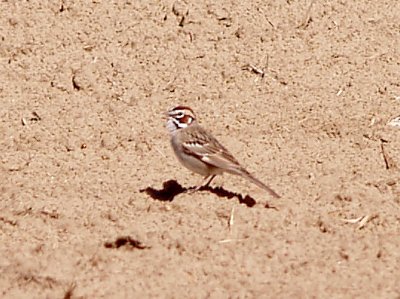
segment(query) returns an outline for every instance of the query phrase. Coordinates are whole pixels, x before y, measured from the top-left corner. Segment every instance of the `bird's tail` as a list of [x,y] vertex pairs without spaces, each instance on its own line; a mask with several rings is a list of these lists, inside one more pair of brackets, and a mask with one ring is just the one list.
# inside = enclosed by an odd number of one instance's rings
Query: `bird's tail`
[[241,175],[245,178],[259,187],[265,190],[272,196],[276,198],[280,198],[282,197],[273,190],[273,189],[266,185],[262,182],[256,178],[250,173],[247,170],[243,169],[242,170],[240,174]]

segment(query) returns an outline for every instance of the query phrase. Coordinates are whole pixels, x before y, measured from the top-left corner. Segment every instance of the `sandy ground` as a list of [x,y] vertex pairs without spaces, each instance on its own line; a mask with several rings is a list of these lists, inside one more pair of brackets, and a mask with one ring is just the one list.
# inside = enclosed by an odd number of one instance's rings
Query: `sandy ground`
[[[400,130],[386,123],[400,114],[400,1],[366,1],[310,1],[195,1],[65,1],[2,1],[0,5],[0,150],[0,297],[8,298],[227,298],[400,298]],[[278,201],[242,178],[227,175],[217,178],[210,189],[191,194],[182,191],[199,183],[201,178],[180,166],[171,150],[162,112],[178,104],[189,105],[196,111],[201,124],[208,129],[255,175],[282,195]]]

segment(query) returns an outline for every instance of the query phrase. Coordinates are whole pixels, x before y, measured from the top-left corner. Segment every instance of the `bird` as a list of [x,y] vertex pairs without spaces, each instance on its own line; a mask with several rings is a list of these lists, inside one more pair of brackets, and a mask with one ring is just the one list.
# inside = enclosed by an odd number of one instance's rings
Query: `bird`
[[275,198],[280,198],[281,196],[268,186],[259,180],[244,168],[230,152],[210,133],[197,122],[195,114],[191,108],[187,106],[179,105],[166,112],[167,120],[166,127],[170,134],[170,140],[174,153],[181,164],[193,172],[202,175],[205,183],[195,188],[196,191],[203,187],[207,187],[216,176],[226,172],[234,175],[238,175],[248,180],[266,191]]

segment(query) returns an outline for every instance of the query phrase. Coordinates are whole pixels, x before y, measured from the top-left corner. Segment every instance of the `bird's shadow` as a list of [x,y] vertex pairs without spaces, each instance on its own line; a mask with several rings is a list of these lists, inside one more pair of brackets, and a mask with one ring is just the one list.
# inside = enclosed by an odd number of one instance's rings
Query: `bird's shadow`
[[[148,187],[139,191],[144,192],[156,200],[165,201],[173,201],[174,197],[182,193],[191,192],[195,190],[195,187],[186,188],[181,185],[175,180],[169,180],[163,183],[163,189],[156,189],[152,187]],[[203,186],[197,191],[206,191],[214,194],[219,197],[226,198],[230,199],[235,197],[238,199],[239,203],[244,204],[249,207],[253,207],[256,203],[255,199],[248,195],[244,196],[240,194],[233,192],[227,190],[222,187],[217,187]],[[265,208],[271,208],[267,203]]]

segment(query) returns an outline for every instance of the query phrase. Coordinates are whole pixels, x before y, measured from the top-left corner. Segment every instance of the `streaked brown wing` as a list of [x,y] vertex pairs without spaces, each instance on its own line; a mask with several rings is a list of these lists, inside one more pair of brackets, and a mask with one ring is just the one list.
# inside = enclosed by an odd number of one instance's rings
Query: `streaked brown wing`
[[182,145],[185,152],[187,154],[195,156],[200,159],[205,163],[209,164],[215,167],[221,168],[231,172],[237,172],[241,167],[239,163],[225,147],[217,141],[214,137],[207,133],[203,130],[198,130],[195,139],[194,137],[192,142],[188,141],[183,143]]

